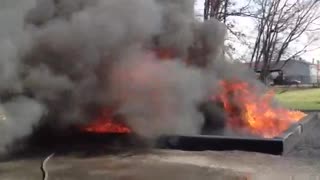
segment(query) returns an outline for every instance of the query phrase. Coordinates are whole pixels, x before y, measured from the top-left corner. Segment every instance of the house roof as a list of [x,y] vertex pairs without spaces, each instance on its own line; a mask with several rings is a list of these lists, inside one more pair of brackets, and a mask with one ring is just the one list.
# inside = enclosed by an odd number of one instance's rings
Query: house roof
[[[313,64],[306,61],[300,60],[295,60],[293,59],[288,61],[289,60],[280,61],[276,63],[276,62],[271,63],[270,70],[270,72],[275,72],[280,71],[287,65],[291,63],[299,63],[304,64],[311,65]],[[261,72],[262,66],[264,64],[260,63],[259,62],[258,67],[255,71],[256,72]],[[248,66],[250,66],[250,63],[244,63]]]

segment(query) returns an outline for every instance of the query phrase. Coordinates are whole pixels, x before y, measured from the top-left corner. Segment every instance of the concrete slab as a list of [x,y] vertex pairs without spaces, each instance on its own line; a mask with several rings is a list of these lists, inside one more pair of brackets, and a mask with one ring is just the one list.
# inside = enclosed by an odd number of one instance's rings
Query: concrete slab
[[[47,167],[49,175],[49,180],[71,180],[94,179],[127,180],[172,179],[176,180],[195,179],[199,180],[220,179],[274,179],[288,179],[293,176],[296,179],[310,179],[311,176],[316,177],[320,177],[320,162],[309,159],[297,159],[289,157],[272,156],[263,154],[242,152],[194,152],[172,151],[160,151],[156,150],[148,153],[134,155],[130,154],[114,155],[86,158],[75,156],[62,156],[54,157],[48,162]],[[26,160],[0,163],[0,180],[28,180],[41,179],[41,174],[40,167],[42,159]]]
[[[139,180],[162,179],[186,180],[201,179],[202,180],[221,179],[239,180],[247,178],[243,174],[232,170],[228,170],[220,168],[215,168],[186,163],[165,161],[165,159],[161,160],[157,159],[165,156],[165,154],[170,152],[155,152],[150,154],[129,156],[108,156],[92,158],[82,158],[69,156],[67,157],[55,157],[50,160],[47,165],[49,176],[49,180],[98,180],[102,179],[119,180]],[[0,164],[0,180],[29,180],[41,179],[41,170],[40,172],[41,159],[36,160],[29,160],[10,162]]]

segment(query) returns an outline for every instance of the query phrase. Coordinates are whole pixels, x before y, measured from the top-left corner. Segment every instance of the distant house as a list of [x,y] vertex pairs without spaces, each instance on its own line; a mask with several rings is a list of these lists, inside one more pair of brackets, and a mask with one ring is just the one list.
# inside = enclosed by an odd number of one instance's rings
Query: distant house
[[[301,59],[295,60],[297,59],[291,59],[293,60],[285,61],[281,61],[277,63],[271,64],[270,70],[272,79],[276,78],[277,75],[281,72],[283,72],[284,76],[289,79],[301,81],[302,84],[306,84],[317,83],[317,78],[318,78],[317,74],[318,72],[317,68],[317,64],[315,64],[305,61]],[[261,72],[261,68],[260,63],[257,69],[256,68],[256,73],[260,73]],[[249,65],[248,63],[245,64]],[[320,71],[319,74],[320,76]]]

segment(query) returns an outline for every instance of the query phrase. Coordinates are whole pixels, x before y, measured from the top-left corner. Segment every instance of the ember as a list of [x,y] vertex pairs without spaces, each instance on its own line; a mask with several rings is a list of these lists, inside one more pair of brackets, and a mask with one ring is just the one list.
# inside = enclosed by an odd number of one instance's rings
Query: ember
[[115,122],[112,111],[109,109],[104,109],[102,112],[102,113],[97,119],[92,122],[94,123],[89,124],[83,128],[83,130],[88,132],[95,133],[107,133],[124,134],[131,133],[131,129],[122,123],[118,122]]
[[226,113],[227,117],[226,123],[227,127],[235,131],[242,131],[252,133],[250,134],[261,136],[265,138],[273,138],[279,135],[290,127],[294,123],[299,121],[307,115],[299,111],[292,111],[281,108],[275,108],[271,105],[274,93],[269,92],[262,96],[258,96],[254,91],[254,87],[250,87],[249,83],[245,82],[231,81],[223,81],[220,83],[221,87],[221,92],[217,99],[221,101],[224,109]]

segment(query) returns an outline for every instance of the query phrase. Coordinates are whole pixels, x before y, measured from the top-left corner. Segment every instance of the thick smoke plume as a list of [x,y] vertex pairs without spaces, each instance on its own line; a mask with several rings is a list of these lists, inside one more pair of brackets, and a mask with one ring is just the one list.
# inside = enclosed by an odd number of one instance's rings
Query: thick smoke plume
[[193,10],[193,0],[40,0],[34,1],[30,0],[12,1],[6,0],[0,11],[0,88],[1,100],[0,111],[1,115],[0,126],[0,150],[4,148],[15,140],[28,135],[32,132],[33,127],[41,122],[46,122],[57,128],[63,128],[73,124],[81,124],[90,121],[95,113],[97,107],[116,107],[116,112],[124,116],[129,126],[139,135],[149,138],[154,138],[162,134],[194,134],[199,133],[204,122],[203,117],[197,107],[218,89],[218,80],[230,78],[247,79],[248,75],[234,65],[227,62],[223,57],[225,28],[217,21],[198,22],[194,17]]

